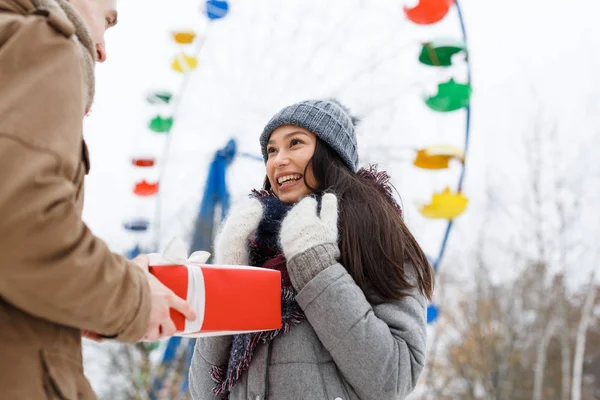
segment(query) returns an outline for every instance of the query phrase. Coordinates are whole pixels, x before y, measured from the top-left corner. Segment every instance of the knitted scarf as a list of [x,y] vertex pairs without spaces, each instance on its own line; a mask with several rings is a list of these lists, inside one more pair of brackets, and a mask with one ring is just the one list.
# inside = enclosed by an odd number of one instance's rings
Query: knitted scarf
[[[291,283],[287,269],[287,264],[279,243],[279,232],[282,220],[293,205],[283,203],[275,196],[265,191],[253,191],[253,195],[263,203],[264,209],[264,215],[250,242],[250,265],[277,270],[281,272],[281,281],[282,329],[252,333],[248,334],[234,335],[228,365],[213,366],[211,370],[211,376],[216,385],[213,389],[214,393],[227,399],[231,390],[243,374],[249,367],[255,349],[261,343],[268,343],[279,335],[288,333],[292,327],[305,319],[305,314],[295,300],[296,292]],[[374,190],[378,190],[387,197],[402,216],[401,208],[393,198],[392,188],[389,182],[389,177],[385,171],[377,171],[377,165],[371,165],[358,171],[357,175],[373,183]]]
[[293,325],[300,323],[305,317],[304,313],[295,300],[296,292],[291,283],[287,270],[287,264],[279,244],[279,233],[281,222],[292,205],[283,203],[276,197],[265,192],[254,191],[253,195],[264,204],[264,213],[263,218],[256,231],[251,239],[249,252],[251,265],[281,271],[281,288],[282,328],[276,330],[234,335],[228,365],[218,366],[213,366],[211,372],[212,379],[217,384],[213,391],[216,395],[223,395],[227,398],[232,388],[249,367],[255,348],[261,343],[268,343],[279,335],[288,333]]

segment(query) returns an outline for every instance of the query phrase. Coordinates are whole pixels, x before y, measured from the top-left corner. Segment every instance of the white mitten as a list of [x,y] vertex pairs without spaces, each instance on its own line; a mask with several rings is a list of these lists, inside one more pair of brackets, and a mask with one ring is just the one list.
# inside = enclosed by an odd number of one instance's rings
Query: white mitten
[[258,199],[252,197],[230,210],[219,232],[216,237],[214,246],[215,260],[215,264],[242,265],[248,265],[249,260],[248,251],[248,241],[250,236],[257,228],[263,216],[263,206]]
[[320,272],[330,266],[335,264],[340,255],[338,244],[338,216],[337,199],[334,194],[327,193],[322,196],[320,215],[317,215],[317,201],[312,197],[306,197],[290,210],[281,225],[280,238],[281,246],[287,261],[291,281],[295,288],[299,291],[313,278]]

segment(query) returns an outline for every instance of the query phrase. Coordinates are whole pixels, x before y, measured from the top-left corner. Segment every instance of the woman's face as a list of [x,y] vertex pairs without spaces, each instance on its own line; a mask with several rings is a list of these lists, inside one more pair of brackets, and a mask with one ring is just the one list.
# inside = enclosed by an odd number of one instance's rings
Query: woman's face
[[316,144],[316,135],[302,128],[291,125],[285,125],[274,130],[269,139],[267,146],[268,159],[266,165],[267,176],[274,194],[284,203],[294,203],[312,192],[304,182],[304,177],[311,187],[316,188],[317,184],[311,165],[306,171],[307,176],[303,176],[305,169],[314,152]]

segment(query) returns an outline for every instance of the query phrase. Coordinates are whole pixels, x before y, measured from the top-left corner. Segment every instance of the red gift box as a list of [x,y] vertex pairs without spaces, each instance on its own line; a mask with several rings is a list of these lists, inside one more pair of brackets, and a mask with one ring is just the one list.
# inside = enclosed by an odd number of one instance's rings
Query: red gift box
[[280,329],[281,325],[281,277],[279,271],[247,266],[209,265],[188,262],[184,265],[153,265],[151,258],[150,272],[180,297],[187,300],[198,315],[197,321],[187,321],[181,313],[171,309],[171,317],[178,331],[177,336],[202,336],[221,335]]

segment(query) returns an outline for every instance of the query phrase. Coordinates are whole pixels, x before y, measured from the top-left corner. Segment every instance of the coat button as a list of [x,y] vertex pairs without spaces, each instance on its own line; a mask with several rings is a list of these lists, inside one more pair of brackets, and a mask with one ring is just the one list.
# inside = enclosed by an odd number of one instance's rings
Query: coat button
[[335,400],[344,400],[340,397],[336,397]]
[[260,395],[257,395],[255,399],[256,400],[261,400],[261,399]]

